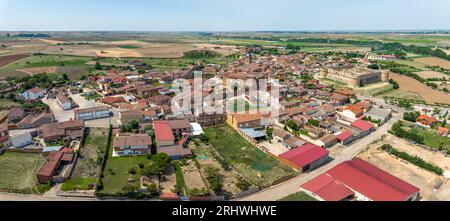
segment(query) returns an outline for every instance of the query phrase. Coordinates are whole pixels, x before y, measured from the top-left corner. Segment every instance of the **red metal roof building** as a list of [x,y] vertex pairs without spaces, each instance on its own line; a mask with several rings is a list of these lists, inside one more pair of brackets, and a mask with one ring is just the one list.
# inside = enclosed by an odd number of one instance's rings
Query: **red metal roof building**
[[341,134],[337,135],[337,141],[345,145],[351,142],[352,140],[353,142],[353,136],[352,132],[348,130],[344,130]]
[[352,123],[351,126],[352,126],[361,130],[365,132],[373,130],[375,128],[374,125],[368,122],[361,119],[359,120],[358,120]]
[[354,197],[354,192],[338,181],[337,182],[334,178],[327,174],[323,174],[301,186],[302,190],[307,193],[314,196],[316,198],[323,201],[342,201],[346,199],[350,199]]
[[301,188],[306,192],[319,199],[330,201],[341,200],[348,199],[348,193],[343,187],[338,185],[343,185],[350,190],[354,192],[355,197],[359,200],[370,201],[403,201],[416,200],[419,196],[420,189],[363,160],[356,158],[356,159],[349,161],[340,164],[316,178],[302,185]]
[[308,143],[307,143],[302,146],[282,154],[278,156],[282,162],[292,167],[297,170],[302,172],[314,169],[328,162],[329,158],[329,151],[322,148],[318,146]]

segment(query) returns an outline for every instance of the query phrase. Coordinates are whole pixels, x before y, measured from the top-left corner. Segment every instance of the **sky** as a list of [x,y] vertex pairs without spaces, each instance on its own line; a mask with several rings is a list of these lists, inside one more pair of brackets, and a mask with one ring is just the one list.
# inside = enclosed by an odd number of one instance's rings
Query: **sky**
[[313,31],[362,30],[366,31],[375,30],[421,30],[450,29],[450,0],[299,0],[0,0],[0,31],[7,31]]

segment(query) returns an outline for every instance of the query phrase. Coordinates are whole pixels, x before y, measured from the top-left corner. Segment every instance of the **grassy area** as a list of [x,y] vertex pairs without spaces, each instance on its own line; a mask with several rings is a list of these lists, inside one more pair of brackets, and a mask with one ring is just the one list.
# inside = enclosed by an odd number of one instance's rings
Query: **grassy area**
[[435,149],[439,149],[440,148],[445,149],[450,152],[450,138],[446,137],[439,136],[433,131],[423,131],[422,136],[423,134],[425,146],[426,145],[429,146]]
[[101,161],[100,159],[104,154],[106,148],[108,137],[108,130],[103,128],[89,128],[83,145],[80,151],[80,157],[78,161],[75,169],[73,173],[73,177],[92,178],[98,178],[100,170],[100,165]]
[[317,201],[316,199],[301,191],[294,194],[292,194],[278,201],[292,201]]
[[7,152],[0,156],[0,189],[5,190],[19,190],[26,191],[35,188],[37,183],[37,179],[36,174],[39,169],[45,161],[45,157],[40,154],[28,153],[15,153]]
[[90,178],[83,178],[75,177],[77,178],[73,178],[67,181],[61,186],[61,190],[64,191],[84,190],[91,190],[92,188],[92,184],[94,184],[96,183],[96,179]]
[[[15,77],[26,76],[27,74],[16,70],[19,69],[33,68],[54,67],[59,67],[61,74],[62,72],[66,73],[71,77],[70,75],[77,74],[72,78],[78,80],[82,74],[88,74],[84,72],[86,72],[90,66],[85,64],[93,59],[88,57],[70,56],[44,55],[38,56],[32,56],[12,63],[0,68],[0,75],[5,76],[10,76]],[[19,74],[21,76],[15,76]]]
[[[103,194],[116,194],[122,191],[124,187],[128,185],[130,179],[134,180],[135,182],[139,182],[139,178],[141,177],[142,171],[139,167],[140,163],[148,164],[151,160],[144,156],[126,157],[112,157],[112,148],[110,148],[109,157],[107,161],[104,173],[103,184],[103,190],[99,191]],[[135,175],[131,175],[129,172],[130,169],[135,169],[137,173]]]
[[0,110],[5,109],[9,109],[13,106],[21,106],[21,105],[11,100],[7,99],[0,99]]
[[186,186],[185,182],[184,177],[180,163],[181,162],[175,161],[173,164],[175,169],[176,179],[176,185],[180,192],[186,194]]
[[81,95],[87,100],[95,100],[102,97],[102,96],[96,93],[95,93],[92,95],[88,96],[85,94]]
[[248,142],[229,126],[225,126],[220,128],[206,128],[205,131],[210,140],[211,146],[216,149],[219,154],[234,167],[248,180],[258,186],[270,186],[275,181],[281,178],[295,173],[293,170],[283,165],[275,159],[269,156]]

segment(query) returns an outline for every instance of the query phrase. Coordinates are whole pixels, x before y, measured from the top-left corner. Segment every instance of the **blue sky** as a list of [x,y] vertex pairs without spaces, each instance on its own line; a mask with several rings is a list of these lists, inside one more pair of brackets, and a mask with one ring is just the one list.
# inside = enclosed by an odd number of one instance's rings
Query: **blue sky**
[[101,30],[130,31],[246,31],[269,30],[315,31],[320,30],[400,30],[423,29],[450,29],[450,0],[298,0],[125,0],[0,0],[0,30],[61,31]]

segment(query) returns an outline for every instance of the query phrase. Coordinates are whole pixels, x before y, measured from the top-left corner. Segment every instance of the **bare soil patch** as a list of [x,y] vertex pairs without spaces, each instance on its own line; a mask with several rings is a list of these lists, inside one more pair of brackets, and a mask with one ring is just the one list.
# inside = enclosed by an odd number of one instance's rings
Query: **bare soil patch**
[[391,75],[390,75],[392,79],[399,83],[400,87],[399,91],[402,92],[408,92],[417,94],[424,100],[428,103],[430,104],[439,103],[450,104],[450,95],[444,93],[433,89],[412,78],[405,76],[397,74],[391,73]]
[[432,57],[427,57],[425,58],[419,58],[414,60],[417,61],[417,62],[425,64],[429,66],[439,66],[443,68],[450,69],[450,61],[445,60],[440,58]]
[[416,72],[416,74],[425,79],[436,78],[445,78],[449,77],[449,76],[443,73],[438,72],[434,71],[422,71],[420,72]]
[[0,67],[2,67],[14,62],[20,60],[24,58],[29,57],[29,55],[25,54],[15,54],[13,55],[9,55],[0,57]]
[[[376,166],[409,183],[419,188],[420,188],[420,193],[424,200],[428,200],[435,195],[434,189],[442,184],[445,180],[445,178],[420,168],[410,163],[392,156],[386,152],[378,148],[388,141],[381,141],[383,142],[378,142],[370,146],[365,152],[361,153],[358,157]],[[397,149],[401,147],[396,146]]]

